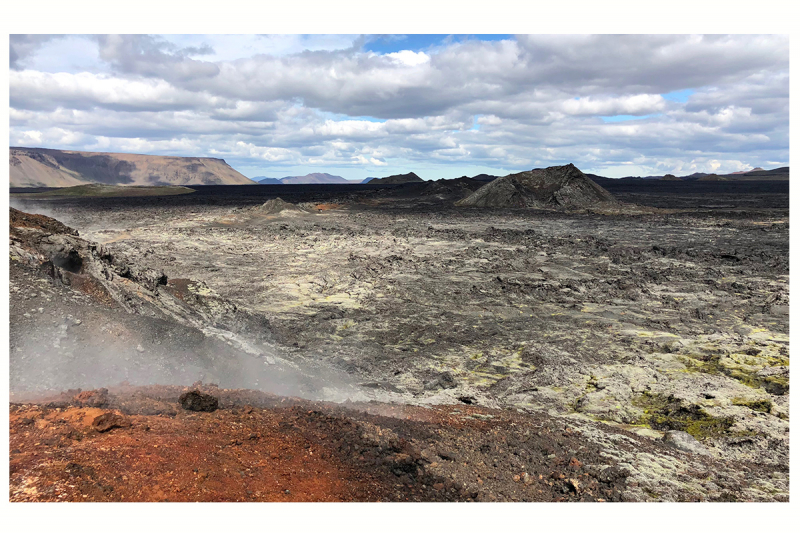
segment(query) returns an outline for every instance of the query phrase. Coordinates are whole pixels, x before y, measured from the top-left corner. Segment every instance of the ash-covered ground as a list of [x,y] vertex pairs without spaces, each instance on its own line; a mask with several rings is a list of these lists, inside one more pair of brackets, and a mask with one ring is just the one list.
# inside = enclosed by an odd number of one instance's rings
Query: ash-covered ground
[[[190,386],[194,381],[325,401],[381,402],[425,411],[426,406],[445,406],[460,419],[499,421],[490,431],[455,429],[447,418],[410,422],[367,421],[388,427],[421,449],[464,450],[464,460],[420,459],[413,468],[399,469],[393,487],[338,499],[409,499],[434,499],[788,500],[789,414],[789,229],[788,182],[602,184],[627,207],[605,212],[455,207],[452,203],[474,191],[474,184],[437,182],[382,188],[374,186],[297,186],[197,187],[197,193],[179,196],[134,198],[82,198],[12,201],[21,211],[50,215],[80,232],[69,236],[34,221],[12,230],[11,291],[11,402],[24,402],[45,391],[156,384]],[[567,467],[573,456],[597,486],[591,497],[572,484]],[[364,404],[326,414],[362,424]],[[422,478],[434,463],[442,493],[429,492]],[[558,452],[546,438],[557,428],[569,439]],[[295,206],[258,208],[277,196]],[[178,416],[167,408],[136,416]],[[612,466],[619,475],[600,487]],[[398,444],[392,453],[416,457]]]

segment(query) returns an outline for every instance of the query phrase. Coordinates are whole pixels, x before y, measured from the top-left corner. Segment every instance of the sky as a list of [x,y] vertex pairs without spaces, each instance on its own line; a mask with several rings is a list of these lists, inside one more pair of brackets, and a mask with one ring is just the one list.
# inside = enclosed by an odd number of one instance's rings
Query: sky
[[584,171],[611,177],[742,171],[756,167],[771,168],[789,165],[789,36],[783,35],[134,35],[10,35],[10,145],[74,150],[219,157],[248,177],[275,177],[326,171],[353,180],[413,171],[426,180],[487,173],[498,175],[571,162]]

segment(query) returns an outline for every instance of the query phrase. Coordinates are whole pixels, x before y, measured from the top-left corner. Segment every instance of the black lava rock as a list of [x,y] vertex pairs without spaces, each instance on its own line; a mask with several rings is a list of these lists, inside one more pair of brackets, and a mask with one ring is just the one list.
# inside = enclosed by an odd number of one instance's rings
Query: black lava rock
[[192,411],[213,412],[219,408],[219,403],[217,398],[213,396],[196,390],[192,390],[181,395],[179,400],[183,409]]

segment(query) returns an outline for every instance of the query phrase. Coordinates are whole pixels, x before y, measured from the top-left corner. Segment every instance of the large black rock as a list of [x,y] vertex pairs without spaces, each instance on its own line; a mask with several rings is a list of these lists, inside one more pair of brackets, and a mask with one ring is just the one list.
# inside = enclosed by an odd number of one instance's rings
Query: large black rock
[[218,399],[211,395],[203,393],[197,390],[192,390],[181,395],[179,400],[183,409],[193,411],[208,412],[212,412],[218,409],[219,405]]

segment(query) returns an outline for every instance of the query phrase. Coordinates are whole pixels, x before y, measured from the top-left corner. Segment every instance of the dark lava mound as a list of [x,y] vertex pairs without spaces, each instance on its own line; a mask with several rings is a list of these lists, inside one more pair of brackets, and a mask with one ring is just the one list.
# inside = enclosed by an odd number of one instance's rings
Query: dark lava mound
[[589,178],[572,164],[556,166],[513,174],[497,179],[485,185],[466,198],[455,204],[459,206],[498,207],[556,208],[575,209],[594,207],[600,204],[616,203],[615,199],[609,192]]
[[377,178],[369,181],[370,184],[397,184],[419,182],[425,181],[413,172],[408,172],[410,173],[404,174],[394,175],[382,178]]
[[285,201],[280,198],[267,200],[264,204],[252,208],[252,211],[262,214],[272,215],[287,214],[286,212],[306,213],[308,211],[299,206]]

